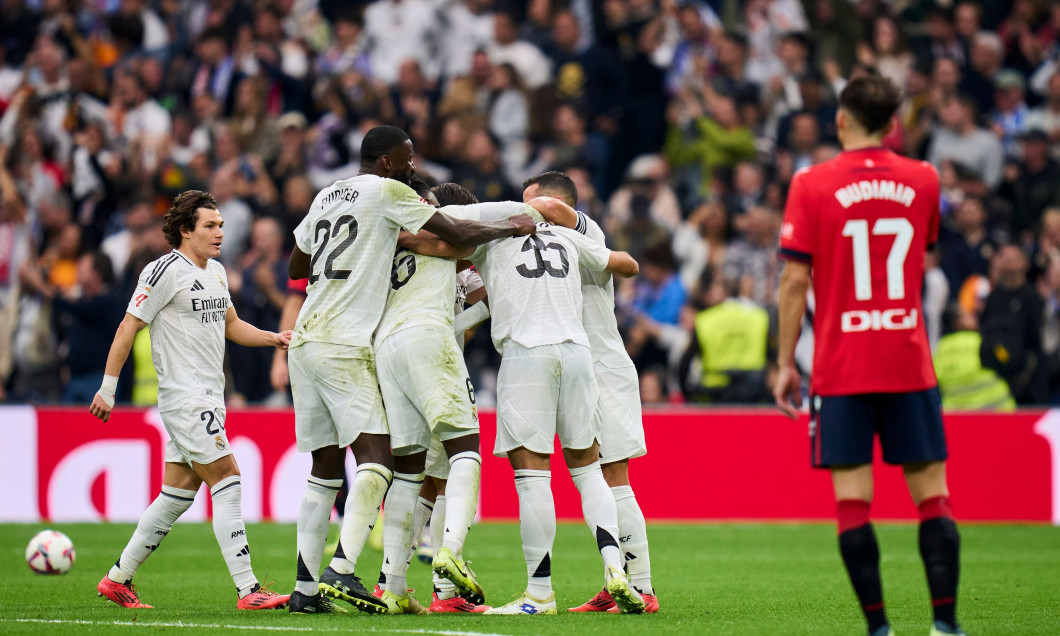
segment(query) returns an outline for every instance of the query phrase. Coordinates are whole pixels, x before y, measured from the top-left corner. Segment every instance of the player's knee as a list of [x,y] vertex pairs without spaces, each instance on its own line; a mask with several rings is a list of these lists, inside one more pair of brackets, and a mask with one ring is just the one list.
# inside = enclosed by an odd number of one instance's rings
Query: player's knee
[[461,453],[468,452],[478,452],[480,444],[479,434],[476,431],[471,433],[443,441],[443,445],[445,449],[447,456],[451,458]]
[[390,470],[395,470],[395,463],[390,447],[390,436],[378,434],[360,434],[350,446],[359,464],[368,463],[380,464]]
[[594,442],[593,446],[583,449],[563,449],[564,458],[568,468],[576,468],[586,466],[599,460],[599,444]]
[[629,486],[628,464],[628,460],[620,460],[620,461],[603,464],[601,466],[602,473],[609,487]]
[[424,472],[425,468],[426,455],[426,451],[423,451],[401,456],[394,456],[394,471],[399,473],[412,474],[418,474]]
[[311,474],[316,477],[323,479],[340,479],[344,477],[345,472],[344,467],[345,453],[345,449],[337,446],[329,446],[312,451],[313,466],[312,464]]

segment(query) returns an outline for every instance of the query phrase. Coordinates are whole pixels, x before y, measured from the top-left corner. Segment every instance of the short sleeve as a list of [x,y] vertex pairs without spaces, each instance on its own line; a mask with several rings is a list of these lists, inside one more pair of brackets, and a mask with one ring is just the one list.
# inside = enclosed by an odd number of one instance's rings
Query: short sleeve
[[796,173],[792,181],[787,199],[780,236],[779,258],[811,264],[814,251],[815,228],[811,205],[808,199],[807,184],[809,172],[804,170]]
[[437,209],[426,202],[408,186],[396,180],[386,179],[384,185],[385,199],[389,199],[389,205],[385,203],[382,207],[382,214],[397,226],[414,234],[418,233],[425,223],[436,213]]
[[610,260],[611,250],[587,238],[573,230],[565,228],[558,228],[564,235],[574,242],[577,248],[579,264],[582,268],[600,272],[605,271]]
[[312,241],[313,239],[311,229],[311,215],[307,214],[298,225],[294,231],[295,243],[299,250],[306,254],[312,254]]
[[577,213],[577,222],[574,230],[582,234],[586,234],[588,226],[587,217],[583,212],[579,211]]
[[133,295],[127,308],[127,312],[146,323],[151,323],[160,310],[170,302],[177,293],[176,274],[174,264],[180,257],[175,254],[171,254],[148,265],[140,275]]

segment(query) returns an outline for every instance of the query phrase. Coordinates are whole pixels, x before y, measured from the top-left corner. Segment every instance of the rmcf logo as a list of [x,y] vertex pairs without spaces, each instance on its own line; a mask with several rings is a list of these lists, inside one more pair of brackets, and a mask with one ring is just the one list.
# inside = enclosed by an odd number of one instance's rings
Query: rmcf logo
[[896,309],[884,310],[874,309],[872,310],[853,310],[845,312],[841,315],[841,331],[845,333],[853,333],[869,331],[890,331],[909,330],[917,327],[918,317],[917,309]]

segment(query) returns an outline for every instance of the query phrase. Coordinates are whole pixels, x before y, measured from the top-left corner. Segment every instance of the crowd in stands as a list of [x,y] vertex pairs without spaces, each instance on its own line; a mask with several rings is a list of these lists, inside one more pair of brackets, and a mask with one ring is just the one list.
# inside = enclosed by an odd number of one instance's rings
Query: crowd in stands
[[[1060,3],[1055,0],[910,0],[527,0],[0,0],[0,400],[89,402],[98,387],[110,342],[142,267],[168,250],[159,219],[176,193],[193,188],[213,192],[225,221],[224,262],[239,316],[265,329],[276,329],[286,290],[286,258],[295,228],[320,188],[357,173],[359,143],[367,129],[385,121],[407,129],[416,145],[418,171],[434,181],[463,183],[482,201],[521,198],[523,179],[551,168],[568,172],[580,188],[578,207],[602,224],[613,248],[627,250],[641,262],[641,275],[617,290],[618,321],[641,374],[644,403],[768,402],[780,262],[775,256],[787,187],[795,171],[836,156],[835,97],[851,76],[878,71],[903,87],[906,96],[885,144],[897,152],[934,163],[942,181],[942,230],[925,279],[924,313],[947,406],[985,409],[1058,402],[1060,379]],[[230,404],[284,404],[287,396],[269,386],[269,354],[231,346],[227,364]],[[154,397],[149,341],[145,331],[119,384],[119,399],[149,405]],[[496,355],[483,329],[469,342],[468,358],[483,404],[495,389]],[[806,372],[812,348],[812,301],[797,358]]]

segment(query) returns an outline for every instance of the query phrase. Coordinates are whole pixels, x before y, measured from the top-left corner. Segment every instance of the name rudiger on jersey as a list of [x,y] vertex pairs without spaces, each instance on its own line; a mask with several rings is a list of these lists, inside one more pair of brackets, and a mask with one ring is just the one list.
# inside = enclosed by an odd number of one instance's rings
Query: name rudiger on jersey
[[230,304],[229,298],[223,297],[212,297],[203,299],[195,298],[191,299],[192,312],[201,312],[200,317],[200,322],[204,324],[224,320],[228,308]]

